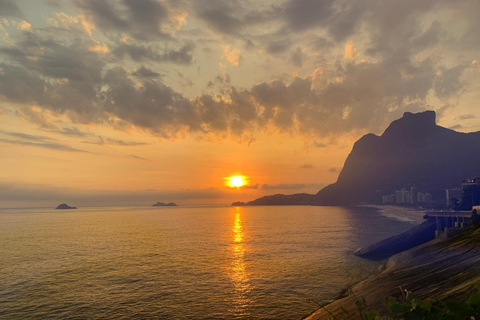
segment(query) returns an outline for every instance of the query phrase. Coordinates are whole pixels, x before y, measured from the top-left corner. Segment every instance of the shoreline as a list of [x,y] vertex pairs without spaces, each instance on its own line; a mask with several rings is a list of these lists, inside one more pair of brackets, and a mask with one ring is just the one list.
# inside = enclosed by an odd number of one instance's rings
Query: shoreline
[[[412,292],[421,299],[459,300],[464,301],[471,293],[475,292],[475,283],[480,280],[480,228],[469,230],[447,241],[436,239],[394,255],[385,261],[378,273],[343,290],[330,303],[303,317],[302,320],[314,320],[327,319],[331,312],[339,319],[351,320],[359,318],[353,312],[356,307],[355,301],[359,298],[364,297],[368,303],[365,311],[376,310],[382,313],[387,311],[380,301],[391,296],[397,297],[401,295],[400,287]],[[342,308],[354,314],[347,315],[343,312]],[[350,288],[355,295],[346,295]]]
[[425,210],[419,210],[415,208],[407,207],[403,207],[387,205],[360,205],[357,207],[363,207],[370,208],[378,210],[381,215],[398,220],[408,222],[413,222],[420,223],[424,221]]

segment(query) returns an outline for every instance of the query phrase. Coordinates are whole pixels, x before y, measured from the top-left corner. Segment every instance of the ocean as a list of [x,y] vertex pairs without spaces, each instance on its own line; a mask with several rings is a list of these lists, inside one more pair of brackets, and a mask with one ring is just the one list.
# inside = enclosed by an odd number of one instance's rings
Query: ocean
[[0,319],[300,319],[318,307],[308,299],[322,302],[330,300],[346,287],[375,273],[381,262],[364,260],[353,255],[355,249],[407,230],[415,223],[383,216],[372,208],[315,207],[309,206],[208,207],[138,207],[80,208],[76,210],[32,209],[0,209]]

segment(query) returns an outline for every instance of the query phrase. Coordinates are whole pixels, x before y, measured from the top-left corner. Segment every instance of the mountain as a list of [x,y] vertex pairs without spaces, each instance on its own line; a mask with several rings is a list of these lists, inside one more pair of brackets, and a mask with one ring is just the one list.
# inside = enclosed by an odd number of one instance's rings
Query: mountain
[[[461,133],[436,125],[436,115],[434,111],[427,111],[419,113],[405,112],[402,118],[392,122],[381,136],[370,134],[364,136],[355,143],[351,152],[348,156],[336,182],[322,189],[313,197],[310,204],[323,205],[347,205],[361,202],[374,203],[376,196],[380,193],[386,194],[402,188],[416,187],[420,190],[428,191],[443,188],[451,188],[459,186],[464,179],[480,176],[480,132],[468,133]],[[303,204],[308,197],[303,195],[300,201],[296,201],[292,196],[277,195],[273,198],[265,197],[252,201],[246,204],[281,204],[287,200],[292,200],[287,204]]]

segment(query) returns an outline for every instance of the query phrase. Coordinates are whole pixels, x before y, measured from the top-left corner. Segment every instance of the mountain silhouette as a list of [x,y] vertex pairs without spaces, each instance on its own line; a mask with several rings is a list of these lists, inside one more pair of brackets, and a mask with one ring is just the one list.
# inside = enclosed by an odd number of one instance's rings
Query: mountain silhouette
[[[434,111],[427,111],[419,113],[405,112],[402,118],[392,122],[382,135],[367,134],[355,142],[352,150],[348,156],[336,182],[320,190],[316,195],[311,195],[311,205],[346,205],[358,203],[374,203],[379,194],[385,194],[406,187],[416,187],[426,191],[443,188],[451,188],[459,186],[464,179],[480,176],[480,132],[464,133],[458,132],[436,125],[436,115]],[[260,198],[247,203],[247,205],[270,204],[304,204],[309,195],[279,195]]]

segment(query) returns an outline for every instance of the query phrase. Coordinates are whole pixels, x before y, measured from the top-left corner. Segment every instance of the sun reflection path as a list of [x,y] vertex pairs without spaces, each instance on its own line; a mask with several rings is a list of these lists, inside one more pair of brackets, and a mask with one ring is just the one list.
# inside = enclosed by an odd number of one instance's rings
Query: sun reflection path
[[242,208],[236,206],[235,211],[234,220],[232,228],[233,238],[233,243],[231,249],[233,254],[232,265],[230,276],[234,286],[233,308],[233,312],[238,315],[246,315],[247,309],[252,302],[248,295],[250,288],[248,274],[246,270],[245,255],[245,247],[244,240],[245,234],[244,234],[241,216]]

